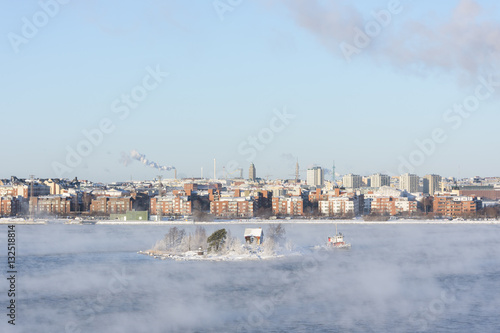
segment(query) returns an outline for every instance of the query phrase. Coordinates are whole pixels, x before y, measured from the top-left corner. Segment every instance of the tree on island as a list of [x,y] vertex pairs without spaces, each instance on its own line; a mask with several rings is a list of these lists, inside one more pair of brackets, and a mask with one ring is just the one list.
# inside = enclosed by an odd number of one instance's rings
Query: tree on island
[[189,242],[188,246],[188,250],[196,250],[200,248],[205,249],[207,248],[207,239],[206,232],[205,228],[201,227],[202,226],[197,226],[196,231],[195,229],[194,235],[189,234],[188,238]]
[[200,248],[205,249],[207,248],[207,238],[205,228],[198,226],[195,231],[194,234],[192,233],[187,234],[184,229],[180,229],[176,227],[171,227],[168,232],[164,237],[164,238],[156,242],[152,249],[154,251],[165,251],[170,253],[177,252],[184,252],[194,250],[196,250]]
[[213,233],[207,238],[208,248],[209,252],[219,252],[222,248],[226,240],[227,232],[225,229],[219,229]]
[[285,242],[286,238],[286,231],[284,227],[280,222],[279,224],[275,225],[269,225],[269,226],[266,233],[266,237],[268,240],[272,240],[274,244],[278,246],[282,246]]
[[164,244],[166,249],[175,249],[179,248],[183,241],[186,235],[185,230],[177,228],[178,227],[172,227],[168,230],[170,231],[165,235],[164,240]]

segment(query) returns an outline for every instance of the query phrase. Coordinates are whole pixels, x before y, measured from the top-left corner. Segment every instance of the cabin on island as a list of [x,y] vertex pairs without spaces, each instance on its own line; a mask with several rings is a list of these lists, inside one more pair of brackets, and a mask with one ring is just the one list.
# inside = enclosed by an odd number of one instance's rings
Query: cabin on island
[[244,234],[244,236],[246,243],[252,244],[254,243],[258,245],[260,245],[263,241],[263,232],[262,228],[246,228]]

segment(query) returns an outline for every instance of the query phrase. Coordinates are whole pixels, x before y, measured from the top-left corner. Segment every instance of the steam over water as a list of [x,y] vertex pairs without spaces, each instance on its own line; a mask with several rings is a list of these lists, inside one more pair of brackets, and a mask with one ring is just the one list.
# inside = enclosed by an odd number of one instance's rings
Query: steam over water
[[[308,332],[497,332],[500,324],[498,291],[500,287],[500,228],[496,225],[339,225],[339,230],[352,245],[352,249],[334,251],[314,250],[311,246],[324,244],[335,229],[333,225],[288,225],[286,238],[295,244],[295,250],[303,254],[274,260],[234,262],[182,262],[154,259],[135,252],[148,249],[167,232],[170,226],[91,226],[71,225],[17,226],[17,315],[15,328],[7,324],[6,309],[8,281],[4,279],[0,286],[3,311],[0,332]],[[260,225],[206,226],[207,234],[223,227],[242,239],[244,227]],[[1,226],[0,245],[4,275],[6,271],[7,226]],[[195,226],[178,226],[192,232]]]

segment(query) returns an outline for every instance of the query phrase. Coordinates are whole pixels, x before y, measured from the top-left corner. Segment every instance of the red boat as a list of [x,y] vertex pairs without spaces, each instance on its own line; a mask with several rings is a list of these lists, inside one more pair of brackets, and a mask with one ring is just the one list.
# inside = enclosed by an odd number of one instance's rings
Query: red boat
[[337,230],[337,224],[336,226],[336,235],[333,237],[328,237],[328,245],[335,248],[350,248],[351,246],[351,244],[349,244],[344,241],[344,237],[342,233],[338,233]]

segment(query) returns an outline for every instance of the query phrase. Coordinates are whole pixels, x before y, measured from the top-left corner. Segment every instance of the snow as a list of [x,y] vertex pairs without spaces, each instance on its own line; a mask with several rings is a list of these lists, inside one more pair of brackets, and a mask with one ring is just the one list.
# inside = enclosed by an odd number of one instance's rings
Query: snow
[[262,237],[262,232],[263,234],[262,228],[246,228],[244,232],[244,237]]
[[249,250],[239,254],[240,251],[231,251],[222,254],[214,253],[205,253],[199,256],[197,251],[189,251],[182,253],[171,253],[159,251],[140,251],[137,253],[151,256],[156,259],[164,260],[168,259],[178,261],[236,261],[259,260],[266,260],[282,258],[286,255],[274,253],[266,254],[264,250],[259,249],[255,251]]

